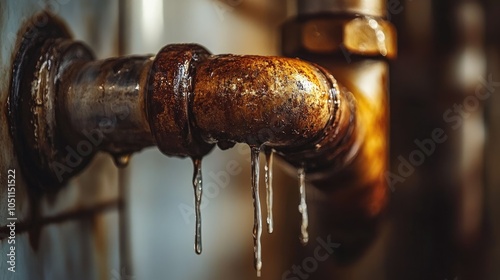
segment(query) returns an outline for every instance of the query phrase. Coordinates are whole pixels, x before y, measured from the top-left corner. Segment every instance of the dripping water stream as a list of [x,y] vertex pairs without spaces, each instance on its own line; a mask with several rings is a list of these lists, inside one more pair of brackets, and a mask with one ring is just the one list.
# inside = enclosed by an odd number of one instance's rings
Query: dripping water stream
[[254,247],[254,264],[258,277],[262,276],[261,275],[262,263],[262,257],[261,259],[262,251],[261,246],[262,224],[262,217],[260,200],[259,191],[259,163],[260,147],[251,147],[251,157],[252,179],[252,190],[254,209],[254,225],[253,229]]
[[113,159],[116,166],[120,168],[123,168],[127,166],[130,161],[131,155],[132,154],[115,154],[117,155],[113,155]]
[[193,163],[194,167],[193,178],[193,185],[195,197],[195,218],[196,222],[195,235],[195,246],[194,244],[195,251],[198,255],[202,253],[202,249],[201,226],[201,213],[202,187],[202,176],[201,159],[197,158],[192,158]]
[[304,168],[299,168],[298,171],[299,184],[300,198],[300,203],[298,208],[300,213],[302,214],[301,230],[301,234],[300,239],[302,244],[305,245],[307,244],[309,239],[308,230],[308,214],[306,197],[305,180],[305,172]]
[[267,223],[268,233],[272,233],[274,228],[273,211],[273,188],[272,184],[273,174],[273,154],[272,149],[266,149],[265,152],[266,157],[265,170],[266,195],[267,211],[267,220],[266,218]]

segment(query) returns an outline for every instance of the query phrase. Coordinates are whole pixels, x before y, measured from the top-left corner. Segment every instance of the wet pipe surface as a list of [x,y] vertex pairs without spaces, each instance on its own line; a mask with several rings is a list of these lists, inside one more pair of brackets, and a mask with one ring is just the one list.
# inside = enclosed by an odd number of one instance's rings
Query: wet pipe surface
[[[254,201],[254,240],[255,268],[259,276],[262,268],[261,246],[262,216],[259,188],[259,156],[263,148],[266,153],[266,192],[268,233],[273,231],[272,199],[272,155],[275,151],[298,168],[299,190],[301,195],[299,210],[302,216],[301,240],[304,245],[308,240],[308,221],[305,186],[305,177],[313,165],[315,172],[322,167],[313,164],[321,161],[325,154],[340,150],[335,159],[342,158],[353,141],[343,141],[351,136],[355,118],[353,110],[354,100],[347,91],[341,90],[333,76],[319,66],[296,59],[273,57],[222,55],[212,55],[203,47],[196,45],[168,45],[154,57],[134,58],[145,61],[135,74],[120,70],[127,58],[110,60],[94,61],[85,46],[73,43],[64,36],[52,41],[45,40],[42,45],[51,50],[63,49],[63,55],[56,53],[46,57],[42,49],[29,59],[37,62],[22,67],[24,75],[18,77],[27,87],[13,87],[9,107],[13,137],[20,139],[25,136],[33,141],[18,147],[20,155],[27,149],[29,154],[23,155],[21,165],[25,167],[32,161],[39,164],[31,169],[33,174],[53,175],[52,161],[65,161],[53,155],[64,155],[69,143],[79,143],[82,125],[93,125],[95,114],[92,109],[102,108],[103,97],[106,93],[121,94],[120,98],[143,111],[131,116],[135,120],[127,120],[133,124],[145,124],[141,132],[137,126],[118,126],[123,130],[118,132],[123,136],[130,128],[130,136],[123,139],[122,144],[117,136],[103,135],[108,139],[116,139],[113,143],[103,146],[102,150],[114,153],[118,167],[127,164],[130,152],[135,152],[140,145],[149,146],[155,143],[164,154],[171,156],[192,157],[194,166],[193,183],[196,210],[195,251],[200,254],[202,250],[201,234],[202,159],[217,143],[223,150],[237,143],[246,143],[251,147],[252,165],[252,193]],[[71,87],[72,83],[86,77],[87,63],[106,65],[106,71],[114,71],[109,76],[119,81],[121,73],[137,79],[135,87],[125,87],[118,93],[112,90],[113,84],[107,85],[106,81],[87,79],[88,84]],[[57,66],[51,71],[61,75],[46,75],[45,87],[39,87],[39,76],[29,73],[39,73],[41,65],[49,60]],[[60,107],[78,104],[78,99],[85,94],[91,109],[77,112]],[[44,114],[52,117],[40,126],[26,126],[22,119],[36,119]],[[36,98],[42,93],[54,99],[49,104]],[[43,180],[34,177],[38,190],[43,189]],[[78,114],[78,123],[72,122],[71,114]],[[143,98],[146,104],[132,103]],[[154,139],[145,141],[144,134]],[[63,86],[53,86],[56,82]],[[68,97],[69,89],[73,95]]]
[[[161,50],[152,63],[147,92],[147,110],[152,133],[160,150],[165,154],[192,158],[196,170],[193,179],[196,212],[195,251],[201,254],[201,220],[199,208],[202,190],[201,167],[201,158],[208,153],[215,143],[225,150],[236,143],[246,143],[251,147],[252,185],[252,195],[254,202],[254,240],[255,268],[259,276],[262,268],[261,252],[262,214],[259,188],[259,156],[263,148],[267,154],[266,183],[267,221],[269,233],[273,231],[271,165],[273,149],[285,157],[291,151],[305,151],[316,153],[316,157],[320,157],[322,152],[344,146],[340,140],[349,129],[342,127],[352,125],[351,101],[347,93],[340,90],[334,78],[320,67],[297,59],[273,57],[222,55],[210,55],[208,51],[197,45],[170,45]],[[301,241],[305,246],[308,241],[308,219],[305,186],[305,174],[311,160],[296,155],[292,163],[298,168],[301,197],[299,211],[302,216]],[[342,100],[348,100],[344,105]]]

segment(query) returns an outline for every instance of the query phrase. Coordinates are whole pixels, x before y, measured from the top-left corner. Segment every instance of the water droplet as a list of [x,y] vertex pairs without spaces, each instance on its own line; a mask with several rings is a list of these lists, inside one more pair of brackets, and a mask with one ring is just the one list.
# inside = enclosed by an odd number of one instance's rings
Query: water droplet
[[268,233],[273,233],[274,224],[273,217],[273,188],[272,184],[273,174],[273,154],[272,149],[266,149],[265,153],[266,157],[265,172],[266,192],[267,212],[267,220]]
[[126,167],[128,164],[130,160],[131,156],[131,154],[117,154],[113,156],[114,162],[117,167],[122,168]]
[[193,163],[194,167],[193,178],[193,185],[195,197],[195,218],[196,222],[195,235],[195,246],[194,244],[195,251],[198,255],[202,253],[201,225],[201,211],[202,189],[202,176],[201,159],[197,158],[192,158]]
[[308,214],[306,198],[305,179],[305,172],[304,168],[299,168],[298,171],[299,184],[300,196],[300,203],[298,208],[300,213],[302,214],[301,230],[301,234],[300,239],[302,244],[305,245],[307,244],[309,239],[308,230]]
[[252,179],[252,189],[254,208],[254,226],[253,230],[254,246],[254,265],[257,272],[257,276],[260,277],[262,268],[261,247],[262,224],[261,209],[259,191],[259,162],[260,148],[256,147],[251,147],[251,157]]

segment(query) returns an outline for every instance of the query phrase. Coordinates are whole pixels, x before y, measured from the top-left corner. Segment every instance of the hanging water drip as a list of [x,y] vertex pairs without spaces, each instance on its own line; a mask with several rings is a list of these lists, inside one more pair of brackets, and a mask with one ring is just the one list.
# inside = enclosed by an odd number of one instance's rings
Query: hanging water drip
[[273,188],[272,184],[273,174],[273,154],[272,149],[268,148],[265,151],[266,158],[265,169],[266,194],[267,212],[267,217],[266,222],[267,220],[268,233],[273,233],[274,224],[273,217]]
[[131,156],[131,154],[117,154],[113,155],[114,162],[117,167],[122,168],[126,167],[128,164],[130,160]]
[[261,246],[262,224],[261,209],[259,191],[259,161],[260,149],[259,147],[251,146],[251,157],[252,179],[252,189],[254,209],[254,225],[253,229],[254,247],[254,264],[258,277],[262,276],[261,275],[262,263],[261,253],[262,254]]
[[201,164],[202,162],[200,158],[192,158],[193,163],[194,167],[193,178],[193,185],[195,197],[195,218],[196,222],[195,231],[195,246],[194,244],[195,251],[198,255],[202,253],[201,225],[201,211],[202,189],[202,173]]
[[304,168],[299,168],[298,171],[299,184],[300,198],[300,203],[298,208],[300,213],[302,214],[301,230],[301,234],[300,238],[301,242],[303,245],[307,245],[309,239],[308,230],[308,214],[306,197],[305,180],[305,172]]

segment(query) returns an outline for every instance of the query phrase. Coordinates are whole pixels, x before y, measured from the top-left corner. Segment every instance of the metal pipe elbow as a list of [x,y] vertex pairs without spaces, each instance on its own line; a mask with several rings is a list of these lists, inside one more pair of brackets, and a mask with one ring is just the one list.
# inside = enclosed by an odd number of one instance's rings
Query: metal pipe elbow
[[[288,154],[305,150],[321,150],[325,144],[338,144],[339,132],[345,132],[352,114],[350,94],[341,89],[331,74],[316,65],[298,59],[275,57],[223,55],[212,56],[208,51],[197,45],[172,45],[164,48],[156,57],[150,71],[147,107],[150,126],[159,148],[167,155],[200,157],[207,153],[216,142],[222,148],[227,148],[237,143],[244,143],[258,147],[263,145]],[[339,130],[340,123],[346,126]]]

